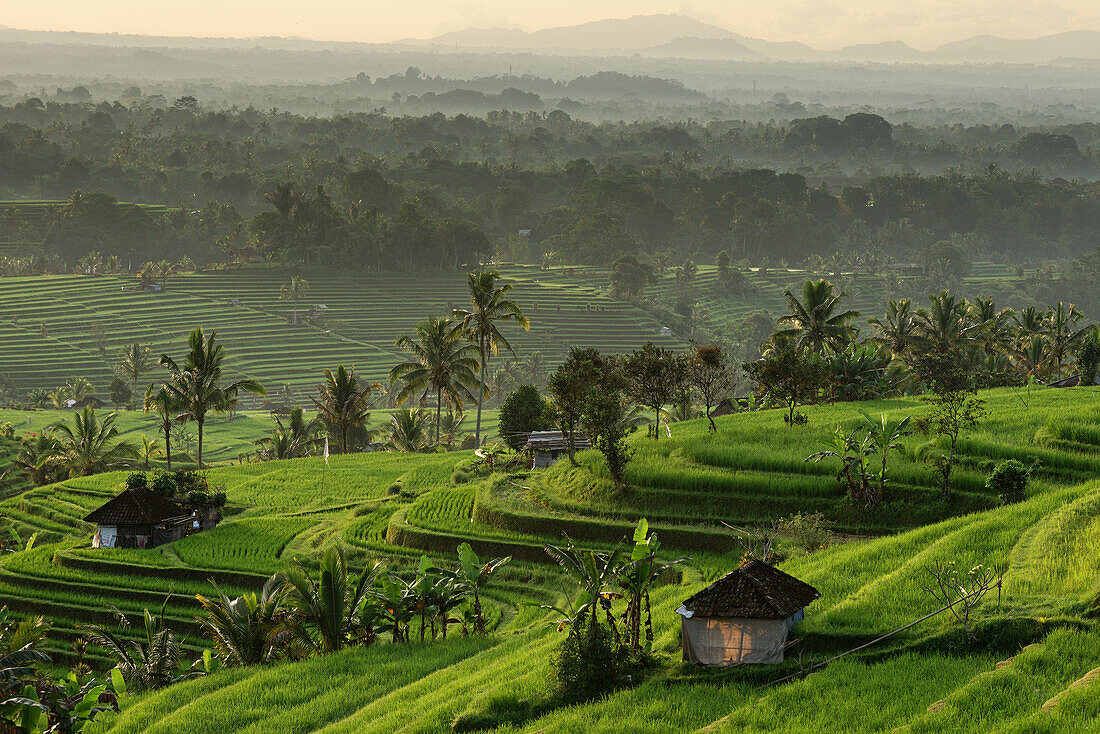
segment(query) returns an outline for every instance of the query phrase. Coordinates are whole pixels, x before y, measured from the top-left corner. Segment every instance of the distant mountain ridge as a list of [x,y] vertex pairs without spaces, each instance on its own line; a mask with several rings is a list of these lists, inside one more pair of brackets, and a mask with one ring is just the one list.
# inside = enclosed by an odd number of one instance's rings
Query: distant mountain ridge
[[462,29],[426,39],[405,39],[388,43],[371,43],[348,41],[320,41],[295,37],[211,38],[77,32],[20,30],[0,25],[0,42],[94,45],[123,47],[258,48],[289,50],[337,49],[342,51],[404,49],[459,48],[474,51],[523,51],[580,55],[635,54],[657,58],[685,58],[706,60],[755,61],[906,63],[1046,63],[1062,59],[1100,60],[1100,30],[1076,30],[1027,39],[1010,39],[984,34],[944,44],[929,52],[916,49],[899,40],[851,45],[838,50],[822,50],[797,41],[771,41],[743,35],[682,14],[658,14],[606,19],[575,25],[528,31],[501,27]]

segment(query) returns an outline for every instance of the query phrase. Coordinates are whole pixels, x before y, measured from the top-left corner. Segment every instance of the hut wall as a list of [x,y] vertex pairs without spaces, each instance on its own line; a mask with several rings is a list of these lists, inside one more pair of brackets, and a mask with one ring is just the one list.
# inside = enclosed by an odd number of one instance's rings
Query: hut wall
[[709,666],[724,666],[753,663],[777,663],[783,660],[784,647],[788,637],[789,621],[785,619],[778,620],[716,617],[704,618],[682,618],[682,634],[683,660]]

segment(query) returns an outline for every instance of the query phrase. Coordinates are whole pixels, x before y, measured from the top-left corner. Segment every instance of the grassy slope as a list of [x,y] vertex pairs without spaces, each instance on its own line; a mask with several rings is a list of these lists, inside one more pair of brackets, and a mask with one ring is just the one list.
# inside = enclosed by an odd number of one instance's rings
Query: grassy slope
[[[1043,457],[1044,471],[1027,502],[962,515],[939,505],[916,457],[927,437],[910,437],[896,473],[912,486],[902,503],[872,523],[882,536],[787,560],[783,567],[822,590],[802,629],[806,654],[830,654],[907,622],[934,608],[921,588],[927,562],[950,559],[967,568],[978,563],[1009,563],[1002,600],[987,602],[981,614],[983,646],[968,650],[949,618],[939,616],[864,657],[836,664],[802,681],[758,690],[759,683],[795,669],[791,661],[774,670],[704,671],[677,665],[678,627],[673,610],[687,595],[736,562],[733,555],[693,551],[682,584],[658,588],[653,600],[658,651],[666,665],[641,685],[592,704],[549,712],[514,728],[526,731],[683,731],[711,725],[718,731],[880,731],[903,725],[914,731],[1076,731],[1096,714],[1095,701],[1076,687],[1045,712],[1040,707],[1100,663],[1100,633],[1087,621],[1100,611],[1100,576],[1093,561],[1100,550],[1100,486],[1086,479],[1100,468],[1094,436],[1071,426],[1095,424],[1097,392],[1040,390],[1023,410],[1018,392],[988,392],[991,416],[966,444],[964,479],[977,501],[993,502],[976,486],[986,464],[1009,451]],[[864,409],[919,412],[917,400],[886,404],[811,407],[809,428],[791,431],[772,413],[723,418],[718,438],[708,437],[700,421],[674,426],[674,440],[654,444],[636,436],[635,491],[623,498],[607,496],[597,461],[584,461],[582,471],[561,466],[517,480],[518,488],[492,479],[451,487],[451,467],[469,454],[412,457],[394,454],[336,457],[327,469],[322,496],[317,459],[214,468],[210,478],[227,484],[233,516],[216,531],[149,552],[81,550],[91,531],[77,517],[118,487],[120,474],[75,480],[0,503],[0,512],[18,523],[39,524],[55,545],[0,560],[0,599],[14,605],[38,605],[58,617],[62,639],[82,619],[92,618],[107,600],[135,613],[175,591],[168,612],[183,626],[195,612],[190,595],[208,588],[202,568],[268,574],[296,558],[310,565],[324,543],[340,538],[352,548],[357,565],[379,555],[401,570],[422,552],[386,542],[398,520],[420,533],[411,537],[440,558],[463,536],[487,554],[490,541],[518,551],[553,538],[552,518],[606,527],[605,506],[624,517],[659,509],[678,523],[663,532],[668,553],[675,530],[705,529],[726,502],[726,517],[737,516],[749,495],[761,516],[829,504],[821,466],[802,462],[819,436]],[[445,731],[456,717],[500,719],[544,691],[549,653],[560,638],[539,623],[540,611],[527,605],[555,598],[561,582],[547,566],[515,562],[490,596],[497,632],[487,640],[353,650],[337,658],[222,674],[128,701],[123,714],[103,721],[99,731]],[[543,528],[522,532],[473,520],[474,503],[487,496],[508,510],[544,512]],[[994,674],[992,665],[1036,638],[1043,641]],[[925,519],[939,513],[948,519],[911,529],[905,508]],[[220,579],[230,590],[260,582],[258,576]]]

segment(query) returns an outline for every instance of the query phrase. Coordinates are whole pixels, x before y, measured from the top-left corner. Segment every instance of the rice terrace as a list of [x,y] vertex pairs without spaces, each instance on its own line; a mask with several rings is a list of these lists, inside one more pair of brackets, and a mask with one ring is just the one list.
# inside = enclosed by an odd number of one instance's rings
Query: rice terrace
[[672,13],[605,19],[611,4],[560,5],[552,18],[521,6],[373,8],[322,0],[311,17],[287,21],[276,4],[242,22],[239,2],[184,15],[157,7],[131,23],[119,2],[65,18],[20,0],[0,5],[0,733],[621,733],[1100,733],[1100,83],[1100,31],[1086,9],[989,19],[968,0],[948,19],[887,7],[890,28],[850,10],[801,6],[799,24],[775,8],[699,10],[714,23]]

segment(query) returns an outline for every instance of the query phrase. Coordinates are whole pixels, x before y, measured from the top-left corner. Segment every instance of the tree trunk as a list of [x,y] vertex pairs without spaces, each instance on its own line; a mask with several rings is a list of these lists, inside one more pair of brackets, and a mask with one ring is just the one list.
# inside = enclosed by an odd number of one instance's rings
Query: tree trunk
[[171,472],[171,450],[170,445],[171,441],[170,436],[170,431],[171,425],[169,422],[165,422],[164,427],[164,431],[166,443],[165,451],[166,451],[167,470]]
[[651,406],[654,408],[655,412],[656,421],[655,426],[654,439],[659,441],[659,430],[661,425],[661,421],[660,406]]
[[198,441],[197,458],[198,470],[202,470],[203,466],[202,461],[203,439],[203,433],[204,419],[197,419],[198,431]]
[[713,432],[717,432],[716,425],[711,415],[711,406],[708,401],[706,405],[706,410],[705,410],[707,421],[708,419],[710,430]]
[[475,443],[479,448],[481,444],[480,437],[480,431],[482,416],[482,409],[485,390],[487,366],[487,359],[484,336],[482,334],[479,339],[479,345],[481,360],[480,390],[478,396],[477,416],[475,427]]
[[437,389],[437,408],[435,426],[435,444],[438,448],[439,443],[442,400],[442,393],[441,389]]

